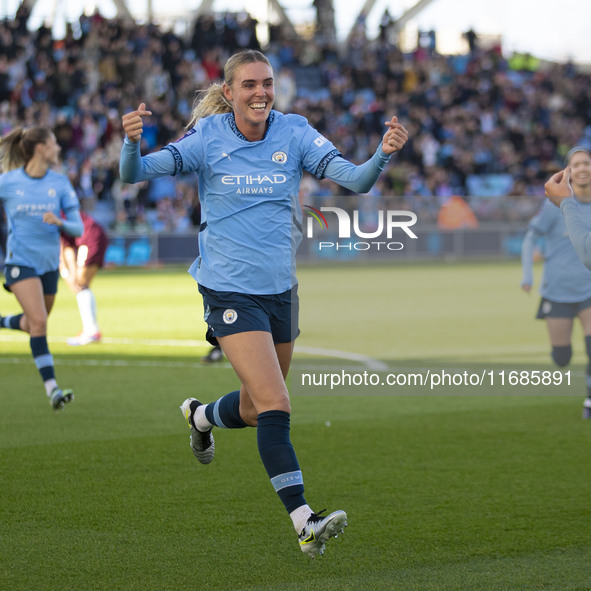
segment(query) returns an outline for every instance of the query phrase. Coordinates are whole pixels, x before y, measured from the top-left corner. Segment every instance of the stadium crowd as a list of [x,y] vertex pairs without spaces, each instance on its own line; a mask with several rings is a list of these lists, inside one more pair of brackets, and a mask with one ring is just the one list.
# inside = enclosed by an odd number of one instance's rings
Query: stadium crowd
[[[294,39],[279,27],[270,29],[270,45],[264,49],[275,69],[277,109],[302,114],[341,149],[343,156],[356,162],[364,161],[374,152],[384,131],[385,113],[396,113],[410,132],[408,144],[374,188],[367,205],[412,210],[424,221],[435,221],[442,203],[452,196],[465,196],[479,220],[529,220],[543,199],[543,181],[561,166],[564,155],[572,145],[591,145],[591,77],[572,64],[542,64],[527,56],[505,57],[499,46],[480,48],[475,34],[470,35],[470,51],[464,55],[439,55],[431,45],[420,45],[413,53],[403,53],[385,24],[377,39],[369,40],[360,25],[343,49],[317,38],[315,44]],[[226,13],[200,17],[188,38],[150,24],[125,25],[122,21],[105,19],[98,12],[69,25],[64,39],[54,39],[49,28],[27,31],[25,7],[14,18],[0,22],[0,135],[19,124],[51,126],[62,149],[64,169],[78,192],[83,208],[114,230],[183,232],[200,223],[197,189],[193,178],[169,178],[133,186],[122,184],[117,174],[122,137],[120,115],[135,109],[144,97],[153,115],[145,124],[141,151],[153,151],[183,135],[196,93],[220,77],[225,59],[240,48],[259,48],[255,21],[245,14]],[[307,205],[327,205],[344,190],[332,183],[306,175],[300,189]]]

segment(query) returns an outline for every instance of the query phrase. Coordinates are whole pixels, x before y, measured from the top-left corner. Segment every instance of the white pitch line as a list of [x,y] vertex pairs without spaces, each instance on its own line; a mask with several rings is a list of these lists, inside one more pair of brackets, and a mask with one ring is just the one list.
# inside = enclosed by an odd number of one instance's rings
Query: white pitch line
[[[101,343],[110,344],[139,345],[156,346],[181,347],[205,347],[210,346],[208,342],[204,340],[158,339],[142,339],[120,338],[102,337]],[[16,342],[21,341],[23,337],[19,335],[0,335],[0,341]],[[57,342],[66,343],[70,337],[56,336],[48,337],[48,342]]]
[[[74,366],[99,367],[134,367],[157,368],[193,368],[201,367],[209,370],[231,369],[230,362],[217,362],[213,364],[204,365],[199,359],[190,362],[180,361],[146,360],[98,359],[74,359],[61,356],[54,359],[54,364],[59,367]],[[28,358],[0,357],[0,365],[28,365],[32,364],[32,360]],[[338,369],[352,372],[359,371],[359,365],[338,365]],[[314,366],[314,371],[335,371],[335,366]]]
[[[146,360],[142,361],[138,360],[131,361],[119,359],[77,359],[58,357],[54,361],[57,366],[78,366],[101,367],[135,367],[158,368],[187,368],[206,367],[210,370],[215,369],[228,369],[232,366],[227,362],[216,363],[204,366],[199,359],[191,362],[181,361]],[[30,365],[33,361],[28,358],[6,357],[0,357],[0,365]],[[336,366],[328,365],[319,366],[315,365],[312,371],[332,371],[336,369],[348,371],[359,371],[359,366]],[[405,366],[398,371],[426,373],[432,369],[419,366]],[[579,378],[585,377],[585,372],[581,370],[570,370],[572,377]],[[460,367],[446,367],[444,371],[453,372],[463,372],[466,368]],[[395,370],[387,367],[383,368],[370,368],[376,371]],[[301,352],[305,352],[306,348],[302,348]],[[321,348],[316,351],[325,351]],[[297,366],[291,368],[298,370]]]
[[[310,355],[325,357],[329,357],[359,362],[363,364],[369,369],[377,371],[383,371],[388,369],[387,365],[380,361],[364,355],[352,352],[311,347],[301,347],[296,345],[294,349],[294,353],[302,353]],[[167,347],[206,347],[210,345],[207,341],[197,340],[163,339],[139,339],[102,337],[101,342],[105,344],[126,345],[139,345]],[[6,341],[11,342],[18,342],[23,340],[22,335],[16,335],[4,334],[0,336],[0,342]],[[48,342],[67,342],[68,337],[57,336],[48,338]],[[92,344],[84,348],[86,352],[98,345]],[[110,365],[116,365],[116,362],[109,362]],[[96,365],[103,364],[96,361]],[[1,358],[0,362],[4,362]]]
[[[74,359],[61,357],[54,359],[55,366],[81,366],[104,367],[151,367],[160,368],[164,367],[177,368],[193,368],[201,366],[201,362],[197,360],[194,362],[164,361],[160,360],[148,361],[142,361],[136,360],[130,361],[118,359],[117,360],[101,359]],[[6,358],[0,357],[0,364],[9,364],[13,365],[28,364],[32,363],[32,360],[20,358]],[[225,368],[231,367],[228,363],[217,364],[216,367]]]
[[364,355],[356,353],[344,351],[310,347],[303,347],[295,346],[294,351],[296,353],[303,353],[326,357],[331,357],[353,361],[361,362],[370,369],[378,371],[383,371],[388,369],[388,365],[380,361]]

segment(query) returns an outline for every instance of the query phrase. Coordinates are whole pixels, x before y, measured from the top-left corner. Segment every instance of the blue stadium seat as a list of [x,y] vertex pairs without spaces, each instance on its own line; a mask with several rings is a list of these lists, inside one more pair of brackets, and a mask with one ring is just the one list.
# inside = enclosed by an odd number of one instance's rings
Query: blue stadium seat
[[129,247],[127,259],[127,265],[136,266],[141,266],[146,265],[150,262],[151,254],[151,247],[147,238],[142,238],[132,242]]
[[125,264],[126,253],[125,249],[124,238],[115,238],[108,246],[105,255],[105,260],[104,262],[105,266],[120,266]]

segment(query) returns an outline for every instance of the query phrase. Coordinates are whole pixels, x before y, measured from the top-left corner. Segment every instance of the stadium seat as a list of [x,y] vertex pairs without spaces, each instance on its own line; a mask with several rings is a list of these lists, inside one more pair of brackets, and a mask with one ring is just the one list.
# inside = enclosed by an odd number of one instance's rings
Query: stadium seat
[[116,238],[108,245],[105,255],[105,260],[104,262],[105,266],[120,266],[125,264],[126,254],[124,240],[123,238]]
[[142,238],[132,242],[129,247],[126,264],[133,266],[141,266],[146,265],[150,262],[151,254],[151,247],[147,238]]

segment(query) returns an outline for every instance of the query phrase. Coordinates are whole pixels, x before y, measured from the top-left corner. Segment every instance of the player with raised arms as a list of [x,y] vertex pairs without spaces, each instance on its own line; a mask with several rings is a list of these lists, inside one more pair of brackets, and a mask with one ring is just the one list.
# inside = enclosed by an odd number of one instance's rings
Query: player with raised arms
[[302,214],[298,199],[300,180],[305,169],[320,178],[329,178],[348,189],[362,193],[370,190],[393,153],[403,148],[409,134],[395,117],[385,123],[387,129],[374,155],[359,167],[344,159],[330,141],[310,126],[305,118],[272,110],[275,94],[273,72],[268,59],[259,51],[247,50],[234,55],[225,63],[223,84],[213,84],[195,106],[186,136],[158,152],[141,157],[139,146],[144,116],[151,114],[143,103],[134,111],[123,116],[124,140],[120,168],[122,181],[133,183],[163,175],[197,172],[202,210],[202,222],[199,237],[199,256],[190,268],[202,294],[208,331],[217,339],[242,384],[240,388],[207,405],[191,397],[180,406],[191,430],[191,446],[195,456],[203,465],[212,461],[215,452],[212,427],[232,429],[256,426],[259,454],[273,486],[293,521],[302,551],[312,557],[323,552],[326,540],[342,532],[348,519],[341,509],[325,516],[314,512],[305,501],[303,477],[290,438],[290,397],[285,383],[298,331],[298,299],[294,255],[302,237]]
[[[544,272],[540,290],[542,297],[536,318],[546,320],[552,347],[552,359],[560,368],[569,364],[572,354],[571,342],[574,318],[578,316],[583,331],[588,362],[586,372],[587,396],[583,404],[583,418],[591,420],[591,272],[581,261],[573,245],[579,243],[570,226],[578,221],[584,227],[591,224],[591,154],[586,148],[575,147],[566,155],[567,172],[563,171],[552,177],[545,185],[546,193],[555,189],[561,181],[570,182],[572,190],[568,190],[569,198],[560,210],[547,201],[538,215],[531,220],[522,247],[522,266],[523,270],[522,289],[529,293],[533,284],[532,263],[535,243],[541,235],[545,238],[544,254],[545,258]],[[569,215],[572,219],[568,224]]]

